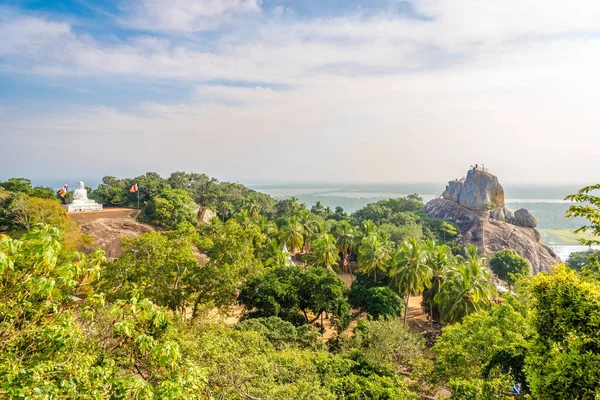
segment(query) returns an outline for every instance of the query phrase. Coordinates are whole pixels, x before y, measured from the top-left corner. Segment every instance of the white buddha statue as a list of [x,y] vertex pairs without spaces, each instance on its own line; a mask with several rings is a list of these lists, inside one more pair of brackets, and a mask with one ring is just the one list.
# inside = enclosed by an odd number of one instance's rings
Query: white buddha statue
[[84,182],[83,181],[79,181],[77,187],[78,188],[73,191],[73,202],[88,202],[87,191],[85,188]]
[[72,192],[73,196],[73,202],[64,206],[68,212],[85,211],[98,211],[102,210],[102,205],[95,202],[94,200],[88,199],[87,195],[87,191],[83,181],[79,181],[76,189]]

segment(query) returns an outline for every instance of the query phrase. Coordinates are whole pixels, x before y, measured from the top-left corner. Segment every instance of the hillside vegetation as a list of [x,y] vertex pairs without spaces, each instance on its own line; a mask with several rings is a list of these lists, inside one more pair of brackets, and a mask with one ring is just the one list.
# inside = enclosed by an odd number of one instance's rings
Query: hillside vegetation
[[[235,184],[218,183],[204,175],[177,173],[166,179],[150,173],[134,179],[107,179],[92,195],[105,204],[137,204],[137,195],[126,191],[133,182],[140,184],[141,218],[158,229],[124,240],[120,257],[108,261],[64,211],[55,195],[43,197],[22,179],[19,185],[0,183],[0,220],[4,233],[0,238],[0,398],[182,399],[418,399],[426,396],[481,400],[509,399],[513,390],[537,399],[592,399],[600,396],[600,340],[599,336],[600,268],[595,253],[575,271],[564,266],[530,278],[526,261],[510,251],[499,252],[488,262],[510,285],[510,291],[501,295],[485,260],[473,246],[456,246],[456,225],[424,216],[422,199],[415,195],[373,203],[349,215],[341,208],[331,209],[316,203],[310,210],[294,198],[278,201]],[[586,219],[593,241],[600,232],[598,202],[589,189],[574,200],[589,207],[572,207],[568,213]],[[422,308],[430,320],[424,326],[408,325],[407,307],[413,296],[423,296]],[[230,326],[215,321],[214,313],[228,314],[238,304],[243,309],[240,321]],[[218,216],[207,222],[197,221],[197,208],[215,208]],[[349,290],[337,274],[343,272],[354,275]],[[327,341],[322,337],[326,326],[335,332]],[[200,264],[197,253],[208,257]]]

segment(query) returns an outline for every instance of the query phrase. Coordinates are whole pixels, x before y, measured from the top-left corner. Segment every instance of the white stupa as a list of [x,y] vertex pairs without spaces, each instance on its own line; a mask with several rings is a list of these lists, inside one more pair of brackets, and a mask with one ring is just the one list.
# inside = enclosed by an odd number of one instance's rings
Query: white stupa
[[283,252],[286,256],[286,266],[293,266],[294,264],[292,260],[292,258],[289,252],[285,243],[282,249],[282,254]]
[[93,200],[87,198],[87,191],[83,181],[79,181],[77,188],[73,192],[73,202],[64,206],[68,212],[93,211],[98,211],[102,210],[102,205],[97,203]]

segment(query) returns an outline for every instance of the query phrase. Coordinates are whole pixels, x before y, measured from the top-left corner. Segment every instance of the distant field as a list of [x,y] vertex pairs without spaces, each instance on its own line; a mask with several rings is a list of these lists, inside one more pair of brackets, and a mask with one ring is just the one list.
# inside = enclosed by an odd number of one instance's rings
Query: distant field
[[579,239],[583,238],[588,239],[595,238],[589,234],[579,234],[575,235],[571,230],[562,229],[564,230],[554,229],[538,229],[545,243],[550,245],[554,244],[561,245],[575,245],[579,244]]

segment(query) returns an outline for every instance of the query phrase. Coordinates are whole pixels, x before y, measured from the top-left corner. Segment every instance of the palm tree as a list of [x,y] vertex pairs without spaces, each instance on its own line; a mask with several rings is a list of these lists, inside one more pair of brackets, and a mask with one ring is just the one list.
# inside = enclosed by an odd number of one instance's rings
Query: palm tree
[[440,287],[449,268],[456,263],[456,260],[450,249],[447,245],[438,245],[432,240],[426,240],[424,244],[427,255],[426,256],[426,263],[429,267],[432,273],[431,285],[423,293],[423,303],[428,304],[429,306],[430,326],[430,330],[433,330],[433,323],[434,313],[433,309],[435,305],[434,299],[439,291]]
[[367,220],[362,222],[361,227],[361,231],[363,235],[365,237],[377,231],[377,226],[371,220]]
[[358,249],[358,261],[359,265],[367,275],[373,273],[373,278],[375,282],[377,279],[377,270],[382,268],[389,262],[392,251],[392,246],[390,242],[382,241],[379,235],[375,234],[370,234],[362,239]]
[[218,212],[221,216],[223,223],[225,220],[231,212],[233,208],[231,204],[226,201],[222,201],[218,206]]
[[407,314],[410,297],[412,295],[417,295],[422,292],[425,288],[431,285],[431,280],[432,272],[426,262],[426,258],[427,254],[425,248],[421,242],[415,239],[408,239],[400,248],[394,259],[394,264],[390,272],[391,284],[395,289],[404,294],[405,301],[404,318],[405,325],[407,321]]
[[339,252],[342,253],[342,270],[345,272],[350,272],[349,261],[348,262],[350,252],[353,248],[355,244],[356,236],[356,232],[353,226],[347,221],[344,220],[339,222],[336,226],[334,230],[334,234],[336,238],[336,242]]
[[299,221],[304,229],[303,240],[304,246],[303,250],[306,252],[310,246],[311,237],[316,233],[319,232],[321,220],[311,212],[307,210],[301,210],[299,214]]
[[247,209],[243,209],[236,213],[233,218],[243,227],[246,228],[250,225],[251,225],[253,221],[252,217]]
[[312,249],[312,258],[315,264],[316,265],[324,267],[333,272],[332,266],[336,264],[339,258],[338,250],[335,238],[331,235],[327,233],[321,233],[314,241]]
[[269,241],[266,247],[266,256],[265,265],[269,267],[287,267],[290,263],[290,256],[288,252],[281,249],[279,243],[274,239]]
[[273,222],[269,220],[266,216],[262,215],[258,218],[257,225],[261,231],[262,234],[266,237],[273,237],[277,232],[277,225]]
[[316,215],[320,216],[324,216],[324,208],[321,202],[319,201],[318,200],[312,208],[311,207],[311,212]]
[[304,243],[304,230],[303,226],[295,215],[288,219],[287,223],[280,228],[282,242],[286,245],[291,254],[294,254],[301,249]]
[[261,208],[260,204],[258,204],[254,198],[251,198],[247,206],[248,211],[250,215],[254,220],[258,220],[259,216],[260,216]]
[[449,322],[455,322],[460,320],[465,316],[483,309],[487,309],[491,304],[490,298],[497,292],[491,280],[491,272],[484,264],[484,259],[477,254],[477,247],[471,245],[467,250],[467,255],[465,260],[449,270],[447,275],[440,287],[440,291],[435,297],[435,301],[438,303],[442,320]]

